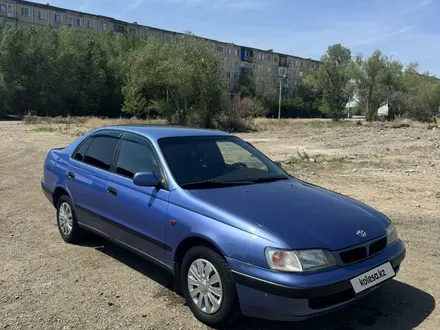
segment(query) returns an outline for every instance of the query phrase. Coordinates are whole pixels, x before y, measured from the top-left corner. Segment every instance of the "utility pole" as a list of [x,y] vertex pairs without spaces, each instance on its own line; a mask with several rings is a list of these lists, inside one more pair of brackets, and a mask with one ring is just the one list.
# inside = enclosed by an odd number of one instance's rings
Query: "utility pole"
[[285,80],[286,76],[285,74],[282,78],[281,76],[279,88],[279,104],[278,115],[278,119],[281,119],[281,109],[282,93],[282,82],[284,78]]

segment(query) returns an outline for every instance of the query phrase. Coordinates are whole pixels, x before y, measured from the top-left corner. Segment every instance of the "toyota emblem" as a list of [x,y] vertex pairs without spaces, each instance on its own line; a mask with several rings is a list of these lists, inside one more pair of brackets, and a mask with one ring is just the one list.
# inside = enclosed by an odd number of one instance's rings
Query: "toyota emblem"
[[366,232],[362,230],[359,230],[355,233],[359,236],[362,237],[366,237],[367,235],[367,233]]

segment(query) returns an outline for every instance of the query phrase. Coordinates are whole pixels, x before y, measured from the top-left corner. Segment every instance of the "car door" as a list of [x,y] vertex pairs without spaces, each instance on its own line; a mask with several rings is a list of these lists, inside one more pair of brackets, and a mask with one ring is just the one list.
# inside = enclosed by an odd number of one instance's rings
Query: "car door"
[[169,192],[163,188],[136,186],[133,182],[133,175],[140,172],[154,172],[159,177],[163,178],[160,164],[152,146],[145,138],[132,134],[127,133],[122,136],[114,167],[108,178],[108,192],[105,196],[103,206],[106,211],[105,218],[112,237],[161,262],[165,261],[166,252],[172,249],[166,245],[165,239],[166,220]]
[[102,205],[103,199],[107,192],[107,181],[109,172],[119,140],[119,136],[122,132],[112,131],[103,131],[89,137],[81,143],[72,156],[67,174],[66,187],[70,193],[73,201],[78,222],[82,225],[94,228],[99,230],[103,229],[100,218],[104,215]]

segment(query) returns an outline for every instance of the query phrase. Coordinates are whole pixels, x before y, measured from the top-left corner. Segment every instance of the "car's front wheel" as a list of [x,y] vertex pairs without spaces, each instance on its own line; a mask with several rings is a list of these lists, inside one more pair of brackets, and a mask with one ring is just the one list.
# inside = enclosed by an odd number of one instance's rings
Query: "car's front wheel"
[[57,207],[57,223],[59,231],[64,241],[68,243],[77,243],[84,239],[84,231],[78,226],[75,215],[72,202],[68,196],[64,195],[58,200]]
[[239,314],[236,287],[230,269],[224,259],[216,252],[204,246],[198,246],[190,249],[185,255],[182,263],[181,276],[181,286],[183,294],[189,307],[198,320],[210,326],[217,327],[233,322]]

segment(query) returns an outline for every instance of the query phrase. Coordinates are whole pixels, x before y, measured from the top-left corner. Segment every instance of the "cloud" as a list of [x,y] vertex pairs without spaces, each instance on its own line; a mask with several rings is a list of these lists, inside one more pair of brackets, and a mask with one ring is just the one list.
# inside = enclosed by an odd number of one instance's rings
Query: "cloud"
[[364,45],[386,40],[392,37],[399,36],[397,35],[403,34],[410,31],[414,29],[419,25],[416,24],[412,24],[414,25],[406,26],[404,27],[392,32],[383,34],[384,33],[377,34],[375,37],[368,39],[357,41],[354,42],[349,45],[353,46]]
[[125,12],[133,10],[139,7],[145,3],[147,1],[145,0],[137,0],[133,2],[129,5],[128,5],[124,11]]

